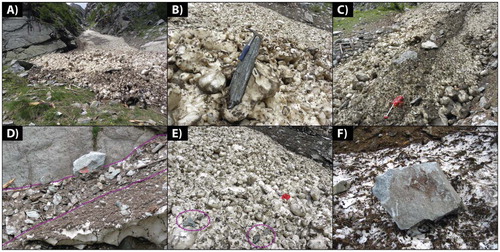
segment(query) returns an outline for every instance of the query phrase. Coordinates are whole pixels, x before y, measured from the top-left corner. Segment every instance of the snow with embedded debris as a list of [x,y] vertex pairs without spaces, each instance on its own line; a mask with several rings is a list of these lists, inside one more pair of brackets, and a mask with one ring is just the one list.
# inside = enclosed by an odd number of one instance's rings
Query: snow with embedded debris
[[[335,154],[334,158],[338,165],[334,171],[334,181],[347,177],[351,178],[352,184],[348,191],[334,196],[334,222],[333,227],[334,249],[399,249],[403,248],[420,249],[498,249],[497,223],[498,219],[497,206],[497,178],[498,152],[496,128],[481,128],[476,130],[462,132],[453,134],[443,137],[441,141],[432,141],[425,144],[416,143],[400,149],[390,148],[368,153]],[[437,223],[430,224],[430,231],[411,230],[415,234],[399,230],[388,214],[384,210],[380,203],[372,194],[371,190],[375,177],[390,169],[407,166],[430,161],[437,161],[462,199],[468,210],[455,216],[446,217]]]

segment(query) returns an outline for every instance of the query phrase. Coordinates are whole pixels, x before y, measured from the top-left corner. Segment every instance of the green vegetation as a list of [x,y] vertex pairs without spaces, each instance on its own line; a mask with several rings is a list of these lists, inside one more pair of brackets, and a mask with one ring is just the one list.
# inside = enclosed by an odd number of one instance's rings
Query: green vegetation
[[328,10],[329,7],[331,9],[333,5],[332,3],[314,3],[310,5],[309,9],[314,12],[317,13],[321,13]]
[[100,22],[112,22],[111,17],[109,14],[111,14],[114,9],[115,6],[117,6],[117,3],[97,3],[94,9],[93,8],[87,18],[87,22],[88,22],[91,28],[95,26],[96,25],[98,20],[96,19],[101,18]]
[[372,9],[374,10],[360,11],[354,10],[354,17],[340,18],[336,18],[338,17],[333,18],[333,31],[344,31],[347,33],[353,32],[355,25],[359,24],[368,23],[372,23],[382,19],[396,12],[392,10]]
[[93,146],[93,150],[96,151],[97,147],[97,139],[99,132],[103,130],[101,127],[97,126],[93,126],[92,129],[92,134]]
[[[166,3],[157,3],[153,14],[151,15],[143,15],[137,16],[133,23],[132,22],[130,27],[133,31],[137,32],[138,36],[143,38],[147,35],[151,38],[159,37],[165,33],[159,31],[160,27],[155,26],[154,22],[152,25],[147,23],[151,21],[155,21],[160,18],[166,20]],[[148,13],[147,6],[146,4],[141,4],[139,12],[142,13]],[[156,9],[160,6],[160,10]],[[157,17],[154,17],[156,13]]]
[[81,28],[77,21],[77,17],[76,10],[74,10],[65,3],[30,3],[33,14],[34,17],[43,22],[49,23],[60,29],[66,28],[69,31],[74,35],[78,35],[81,31]]
[[398,3],[392,2],[388,4],[390,5],[384,5],[381,7],[380,8],[387,10],[392,10],[401,12],[404,11],[405,5],[404,3]]
[[98,10],[96,9],[92,9],[90,13],[87,18],[87,22],[89,23],[89,27],[93,28],[94,27],[96,23],[96,19]]
[[167,11],[168,11],[167,7],[167,3],[165,2],[158,2],[157,4],[156,2],[156,6],[155,10],[157,15],[162,19],[166,21],[167,19]]
[[[38,125],[76,125],[78,119],[88,117],[92,119],[88,125],[130,125],[129,120],[136,120],[147,121],[151,119],[159,124],[165,123],[166,116],[157,111],[126,107],[122,104],[102,104],[97,107],[88,106],[95,100],[95,94],[88,89],[65,85],[65,86],[44,85],[44,84],[29,85],[28,80],[8,71],[4,71],[9,67],[4,66],[3,81],[3,108],[5,120],[13,120],[16,125],[27,125],[31,123]],[[87,115],[81,115],[82,110],[76,104],[86,106]],[[47,99],[49,91],[51,99]]]
[[396,3],[380,3],[376,9],[361,11],[354,9],[354,17],[350,18],[333,18],[333,29],[336,31],[344,31],[345,33],[349,33],[353,31],[355,26],[359,24],[363,24],[374,23],[387,17],[394,14],[404,11],[405,8],[413,8],[416,6],[409,3]]
[[[160,18],[166,20],[167,7],[167,3],[155,3],[155,7],[152,11],[148,9],[148,3],[132,3],[137,4],[138,10],[129,14],[131,21],[129,25],[125,31],[132,31],[140,37],[144,37],[147,35],[154,38],[165,34],[159,31],[160,28],[150,21],[154,22]],[[101,27],[105,26],[114,22],[112,13],[116,12],[118,7],[128,3],[97,3],[88,16],[86,20],[89,24],[91,28],[96,26]]]

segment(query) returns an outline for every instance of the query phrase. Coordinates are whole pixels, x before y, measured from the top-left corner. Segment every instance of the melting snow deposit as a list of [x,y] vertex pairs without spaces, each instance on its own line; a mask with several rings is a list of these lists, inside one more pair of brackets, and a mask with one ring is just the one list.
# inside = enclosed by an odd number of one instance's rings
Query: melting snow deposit
[[[334,196],[334,219],[333,227],[334,249],[400,249],[404,248],[421,249],[498,249],[497,225],[498,221],[497,180],[497,137],[496,128],[478,128],[470,131],[464,131],[445,136],[439,141],[431,141],[426,144],[415,143],[403,148],[391,148],[365,153],[354,152],[334,155],[334,181],[339,181],[343,178],[350,178],[351,186],[347,191]],[[399,230],[389,215],[372,193],[374,178],[390,169],[433,161],[438,162],[451,183],[462,199],[467,209],[455,215],[448,216],[435,223],[424,223],[406,231]]]

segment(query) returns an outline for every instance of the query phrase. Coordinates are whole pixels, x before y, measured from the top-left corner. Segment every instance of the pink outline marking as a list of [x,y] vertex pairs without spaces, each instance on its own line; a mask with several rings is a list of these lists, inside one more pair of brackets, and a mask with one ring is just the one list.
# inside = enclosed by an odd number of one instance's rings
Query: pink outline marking
[[[32,227],[27,230],[16,236],[10,240],[2,244],[2,247],[7,245],[16,240],[28,232],[33,230],[43,225],[63,217],[68,214],[88,204],[93,202],[98,199],[102,198],[110,194],[118,192],[128,188],[135,184],[143,182],[159,175],[169,170],[165,169],[158,172],[143,179],[135,181],[126,186],[120,188],[103,194],[83,203],[64,213],[58,216],[40,223]],[[161,136],[166,136],[166,134],[159,134],[150,139],[137,147],[131,152],[123,159],[107,165],[102,167],[106,168],[110,166],[124,161],[130,157],[137,149],[142,147],[153,140]],[[18,188],[7,188],[2,190],[12,189],[10,190],[40,186],[41,184],[33,184],[35,185],[30,185]],[[73,176],[68,176],[58,180],[49,183],[55,183],[69,178],[76,177],[72,175]]]
[[41,226],[42,225],[58,219],[63,217],[68,214],[88,204],[93,202],[98,199],[102,198],[110,194],[121,191],[130,187],[135,184],[137,184],[143,182],[159,175],[167,171],[169,169],[165,169],[161,171],[147,177],[143,179],[133,182],[128,185],[112,191],[110,191],[92,199],[83,203],[76,207],[58,216],[40,223],[34,226],[20,234],[16,236],[10,240],[2,244],[2,246],[8,245],[10,243],[16,240],[20,237],[28,232],[33,230]]
[[[256,224],[252,226],[251,227],[246,233],[247,242],[253,247],[258,248],[266,248],[270,246],[276,242],[277,235],[275,231],[271,226],[264,224]],[[253,228],[257,227],[260,226],[264,226],[271,230],[273,234],[273,240],[268,245],[264,246],[257,246],[257,245],[250,241],[250,233]]]

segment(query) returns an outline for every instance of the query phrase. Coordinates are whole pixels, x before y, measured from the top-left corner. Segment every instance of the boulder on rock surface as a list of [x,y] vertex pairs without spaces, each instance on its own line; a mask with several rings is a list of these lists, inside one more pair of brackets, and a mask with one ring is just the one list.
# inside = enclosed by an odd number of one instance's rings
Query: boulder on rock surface
[[438,163],[433,162],[431,163],[424,163],[398,169],[391,169],[381,175],[376,177],[375,185],[372,190],[373,194],[380,200],[382,205],[396,223],[400,229],[407,230],[425,220],[437,221],[447,215],[458,211],[463,205],[460,197],[451,185],[446,176],[440,168]]
[[91,152],[87,154],[82,156],[73,162],[73,173],[77,173],[81,170],[85,168],[89,169],[88,170],[88,171],[92,171],[103,165],[106,157],[106,153],[96,152]]

